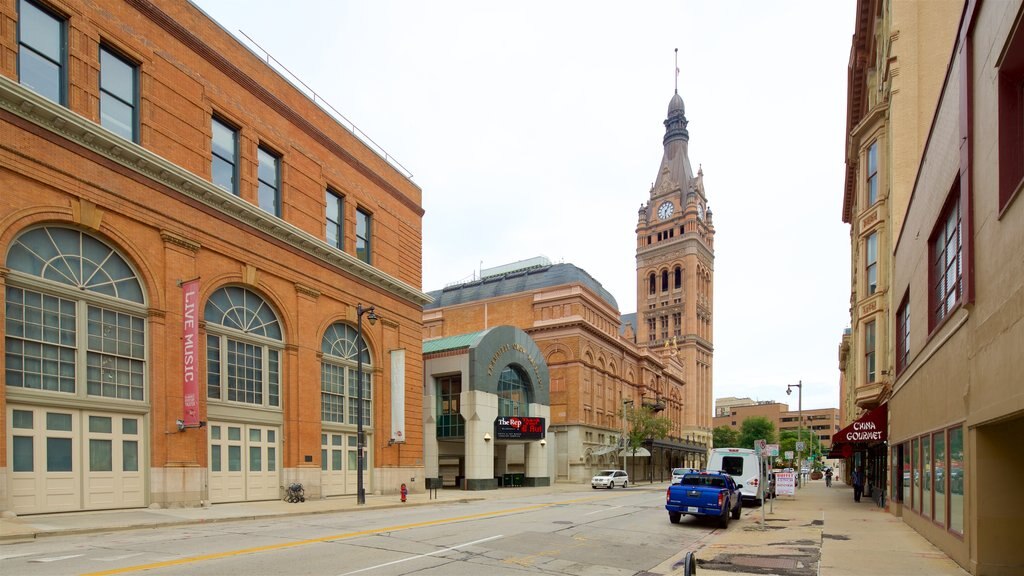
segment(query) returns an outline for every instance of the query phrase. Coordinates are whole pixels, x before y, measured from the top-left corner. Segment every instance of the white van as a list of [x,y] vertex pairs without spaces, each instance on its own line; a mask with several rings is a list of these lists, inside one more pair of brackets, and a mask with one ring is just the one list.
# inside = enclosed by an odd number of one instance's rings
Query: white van
[[767,471],[757,453],[753,449],[733,448],[715,448],[711,452],[707,467],[709,471],[723,471],[730,475],[736,483],[742,485],[740,491],[743,500],[747,502],[753,501],[760,502],[767,477]]

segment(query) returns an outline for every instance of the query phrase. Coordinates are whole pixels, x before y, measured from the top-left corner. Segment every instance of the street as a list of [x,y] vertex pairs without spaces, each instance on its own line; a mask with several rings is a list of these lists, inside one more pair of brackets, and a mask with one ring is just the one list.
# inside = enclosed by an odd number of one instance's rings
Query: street
[[[714,524],[686,516],[680,525],[670,525],[665,511],[663,488],[632,487],[627,489],[575,491],[498,499],[450,503],[404,509],[366,510],[153,529],[48,538],[0,547],[0,573],[25,575],[102,574],[291,574],[425,574],[466,575],[541,572],[549,574],[633,574],[654,568],[694,546],[715,530]],[[743,518],[732,525],[730,530],[742,530]]]

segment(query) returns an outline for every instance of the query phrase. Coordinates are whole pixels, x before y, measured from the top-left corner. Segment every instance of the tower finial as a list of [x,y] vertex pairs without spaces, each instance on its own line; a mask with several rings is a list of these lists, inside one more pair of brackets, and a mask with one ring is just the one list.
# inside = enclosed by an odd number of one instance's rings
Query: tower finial
[[678,66],[678,48],[675,48],[675,93],[678,94],[678,81],[680,70]]

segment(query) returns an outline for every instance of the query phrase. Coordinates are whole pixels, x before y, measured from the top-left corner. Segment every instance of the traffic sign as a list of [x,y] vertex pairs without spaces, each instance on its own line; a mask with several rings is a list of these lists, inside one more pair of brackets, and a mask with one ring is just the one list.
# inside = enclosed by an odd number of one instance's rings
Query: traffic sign
[[796,444],[795,449],[798,451],[804,451],[805,449],[805,442],[801,441],[797,441]]

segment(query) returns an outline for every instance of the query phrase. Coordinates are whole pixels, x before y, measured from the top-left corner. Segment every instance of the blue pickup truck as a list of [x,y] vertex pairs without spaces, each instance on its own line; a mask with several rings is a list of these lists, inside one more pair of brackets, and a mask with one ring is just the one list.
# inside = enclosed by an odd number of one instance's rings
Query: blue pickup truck
[[671,523],[678,523],[684,514],[717,518],[720,527],[727,528],[730,518],[739,519],[742,510],[741,485],[736,484],[730,475],[724,472],[703,471],[683,475],[679,484],[669,485],[666,494],[666,507]]

